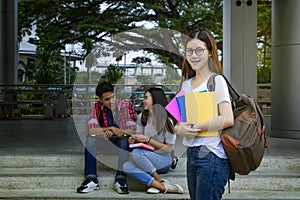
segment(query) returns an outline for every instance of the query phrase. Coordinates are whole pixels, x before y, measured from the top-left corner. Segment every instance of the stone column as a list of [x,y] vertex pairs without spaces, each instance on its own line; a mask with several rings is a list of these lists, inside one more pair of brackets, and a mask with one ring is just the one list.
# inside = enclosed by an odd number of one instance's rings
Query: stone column
[[299,88],[300,82],[300,64],[299,60],[300,52],[300,28],[299,24],[300,14],[300,0],[272,0],[272,82],[271,86],[272,90],[271,100],[272,104],[271,129],[271,136],[277,137],[296,138],[300,138],[300,104],[299,106],[300,98]]
[[223,11],[223,71],[226,76],[231,82],[238,92],[242,93],[246,93],[256,98],[257,94],[257,21],[257,0],[224,0]]
[[17,35],[18,31],[17,27],[18,27],[17,21],[18,17],[17,0],[0,0],[0,11],[1,15],[0,20],[0,31],[1,29],[0,36],[0,84],[17,84],[18,50],[18,44]]
[[[7,85],[12,85],[17,84],[18,78],[17,76],[18,72],[18,42],[17,38],[18,28],[17,21],[18,17],[17,0],[1,0],[0,3],[0,39],[0,85],[5,85],[7,86],[0,87],[0,100],[4,100],[10,102],[16,100],[16,93],[8,90],[16,89]],[[0,106],[0,118],[8,117],[12,117],[19,116],[19,110],[16,104],[5,104]]]

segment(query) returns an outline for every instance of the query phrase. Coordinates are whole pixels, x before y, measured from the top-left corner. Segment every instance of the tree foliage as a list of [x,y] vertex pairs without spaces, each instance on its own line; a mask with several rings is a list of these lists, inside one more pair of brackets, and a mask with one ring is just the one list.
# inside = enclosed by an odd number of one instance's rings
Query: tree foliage
[[61,83],[64,81],[63,80],[58,79],[63,77],[59,74],[64,74],[63,67],[65,66],[65,62],[58,51],[55,51],[51,52],[47,51],[42,48],[38,48],[37,51],[37,57],[35,65],[35,79],[37,84],[50,84]]
[[108,65],[103,75],[100,77],[99,82],[103,81],[107,81],[113,84],[115,84],[119,83],[119,80],[123,77],[124,73],[124,70],[122,68],[115,65]]
[[258,65],[257,77],[258,83],[271,83],[271,44],[272,40],[271,35],[271,0],[259,0],[258,3],[258,12],[257,10],[258,16],[257,27],[258,31],[257,36],[257,50],[258,62],[257,67]]
[[151,63],[151,59],[147,57],[143,57],[145,56],[141,57],[140,56],[133,58],[131,62],[136,63],[136,65],[147,63]]
[[[32,35],[30,42],[41,46],[46,50],[57,50],[64,49],[66,44],[81,44],[84,50],[83,52],[77,52],[85,58],[92,50],[95,46],[93,45],[106,43],[114,47],[114,51],[122,52],[130,50],[144,50],[155,54],[160,61],[169,64],[174,64],[181,68],[182,59],[183,59],[181,50],[184,35],[189,33],[190,31],[204,26],[212,30],[217,39],[218,47],[222,51],[222,34],[223,0],[217,0],[139,0],[135,1],[127,0],[41,0],[37,1],[27,0],[18,0],[19,16],[19,41],[26,34],[31,34],[34,26],[36,35]],[[271,0],[258,0],[258,31],[257,33],[260,61],[266,67],[265,62],[270,58],[271,32]],[[147,26],[150,22],[152,26],[151,31]]]
[[[176,0],[145,0],[131,1],[125,0],[121,1],[111,0],[45,0],[41,1],[19,0],[19,40],[26,33],[32,33],[32,24],[36,29],[36,37],[32,38],[31,42],[50,50],[63,49],[66,44],[80,43],[84,44],[87,39],[91,40],[93,44],[106,41],[120,49],[134,49],[137,47],[143,49],[144,45],[149,43],[149,37],[141,38],[131,37],[130,30],[137,29],[141,29],[145,30],[145,23],[149,22],[153,24],[155,28],[160,28],[167,29],[159,32],[158,37],[152,38],[150,42],[154,45],[144,50],[169,58],[170,62],[181,66],[182,56],[177,52],[169,52],[170,48],[177,45],[173,40],[175,36],[170,32],[165,31],[171,30],[177,33],[187,34],[192,30],[204,26],[212,30],[220,39],[222,35],[222,0],[190,0],[186,1]],[[129,31],[126,41],[121,42],[116,39],[114,43],[108,38]],[[164,43],[160,43],[163,38]],[[89,53],[87,48],[85,53]]]

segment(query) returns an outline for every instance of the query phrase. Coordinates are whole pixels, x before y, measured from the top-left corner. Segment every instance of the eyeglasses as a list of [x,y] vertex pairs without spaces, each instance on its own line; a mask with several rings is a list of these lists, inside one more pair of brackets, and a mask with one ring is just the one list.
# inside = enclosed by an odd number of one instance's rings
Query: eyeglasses
[[200,48],[202,47],[198,47],[195,49],[187,48],[185,51],[185,52],[187,56],[191,56],[195,50],[195,54],[199,56],[203,54],[206,49]]

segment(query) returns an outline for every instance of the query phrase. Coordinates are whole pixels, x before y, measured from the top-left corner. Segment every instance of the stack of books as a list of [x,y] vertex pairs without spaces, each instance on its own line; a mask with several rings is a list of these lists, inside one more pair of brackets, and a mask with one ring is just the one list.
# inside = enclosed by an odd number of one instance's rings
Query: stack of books
[[[169,103],[165,108],[178,122],[188,122],[195,123],[202,122],[210,120],[218,115],[217,104],[217,99],[216,92],[209,92],[205,91],[201,92],[188,92],[180,91]],[[218,131],[205,131],[207,132],[202,132],[197,135],[201,137],[210,136],[218,136]]]
[[135,144],[131,144],[128,146],[132,149],[136,148],[140,148],[145,149],[150,151],[154,151],[154,147],[145,143],[133,143]]

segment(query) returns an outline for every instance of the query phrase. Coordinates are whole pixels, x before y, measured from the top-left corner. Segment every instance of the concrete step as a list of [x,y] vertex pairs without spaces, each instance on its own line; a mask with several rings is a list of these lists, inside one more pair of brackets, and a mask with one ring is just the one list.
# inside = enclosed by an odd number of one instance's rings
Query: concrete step
[[[80,186],[84,178],[82,170],[69,168],[62,168],[58,169],[50,168],[25,168],[21,169],[17,168],[2,168],[0,171],[0,188],[5,189],[49,189],[47,188],[56,189],[72,189],[76,192],[76,188]],[[98,173],[98,177],[100,188],[107,189],[111,189],[114,183],[115,170],[111,169],[101,169]],[[185,190],[187,190],[186,179],[186,175],[182,172],[178,172],[175,170],[166,175],[161,175],[162,177],[178,183],[183,183],[182,185]],[[140,190],[145,191],[147,187],[130,178],[126,179],[131,190]]]
[[[190,200],[188,193],[180,194],[165,194],[161,193],[154,195],[139,191],[132,191],[128,194],[118,194],[112,189],[102,189],[90,193],[82,194],[77,193],[73,190],[65,190],[67,189],[55,190],[48,189],[40,190],[26,190],[22,189],[14,190],[6,190],[0,189],[0,199],[8,199],[12,200],[16,199],[29,200],[43,200],[47,199],[58,200],[66,200],[73,199],[71,200],[90,199],[115,200],[117,199],[128,200],[146,200],[150,199],[177,200]],[[280,191],[264,192],[266,191],[235,191],[230,193],[226,192],[224,194],[222,200],[275,200],[280,199],[291,200],[295,200],[299,199],[300,192]]]
[[[49,168],[74,168],[83,169],[84,165],[84,155],[0,155],[1,160],[0,161],[0,168],[40,168],[44,167]],[[102,163],[111,163],[117,159],[117,156],[97,156],[98,163],[97,163],[100,169],[101,168],[106,166],[108,166]],[[100,161],[100,160],[104,162],[100,162]]]
[[59,190],[4,190],[0,189],[0,198],[3,197],[11,200],[15,199],[30,200],[37,200],[35,199],[44,200],[42,199],[63,200],[71,199],[73,200],[90,199],[113,200],[121,199],[124,200],[146,200],[150,199],[177,200],[186,200],[190,199],[188,193],[182,194],[165,194],[161,193],[156,195],[150,194],[145,193],[147,192],[136,191],[132,191],[128,194],[120,194],[116,193],[113,189],[104,189],[106,190],[100,189],[99,191],[95,191],[90,193],[81,194],[77,193],[73,190],[65,190],[67,189]]
[[[62,168],[58,169],[50,168],[25,168],[21,169],[17,168],[2,168],[0,171],[0,188],[7,189],[45,189],[49,188],[56,189],[75,189],[80,185],[84,178],[82,170],[69,168]],[[288,170],[277,169],[273,170],[259,170],[246,176],[241,176],[237,175],[236,180],[231,182],[231,191],[238,190],[267,191],[300,191],[300,172],[296,170]],[[112,188],[114,181],[114,170],[101,169],[103,170],[98,171],[98,178],[100,182],[100,187],[104,189]],[[186,175],[184,171],[176,171],[176,169],[165,175],[161,175],[162,177],[174,182],[180,183],[187,192]],[[147,188],[130,178],[128,178],[128,184],[131,190],[144,190]]]
[[[0,168],[28,168],[32,167],[34,168],[39,167],[37,168],[45,167],[50,168],[48,167],[58,168],[62,167],[75,168],[83,169],[84,165],[84,155],[64,155],[66,154],[60,155],[11,155],[7,154],[5,155],[0,155]],[[300,169],[300,157],[286,156],[265,156],[262,161],[258,169],[264,169],[262,168],[273,169]],[[99,168],[106,167],[110,167],[116,165],[118,157],[117,155],[97,155],[98,165]],[[186,160],[186,156],[184,155],[179,158],[178,168],[185,168]]]
[[[9,155],[5,156],[0,156],[1,161],[0,164],[0,188],[11,190],[9,189],[49,189],[47,188],[56,189],[72,189],[76,190],[80,185],[84,179],[83,169],[84,171],[84,156],[80,155],[66,155],[38,156],[34,155],[26,156],[18,156]],[[100,188],[106,189],[110,189],[114,186],[115,169],[117,165],[117,160],[118,156],[114,155],[108,156],[97,156],[98,161],[97,166],[98,177],[100,184]],[[177,182],[182,182],[184,183],[183,187],[187,190],[185,168],[178,168],[176,170],[172,170],[168,175],[161,175],[172,181]],[[128,179],[128,184],[131,190],[140,190],[145,191],[146,187],[130,177]],[[171,179],[168,177],[171,173]]]
[[[22,199],[33,199],[37,196],[42,199],[49,197],[59,199],[62,197],[66,199],[94,198],[115,199],[123,198],[121,199],[151,199],[153,195],[146,195],[146,187],[131,178],[128,178],[128,184],[131,192],[130,195],[123,195],[119,196],[113,189],[114,177],[115,172],[114,167],[116,163],[117,156],[98,156],[98,176],[100,183],[100,190],[87,195],[77,194],[76,189],[84,179],[83,171],[84,167],[84,155],[1,155],[0,160],[0,198],[16,199],[22,196]],[[291,157],[265,156],[259,168],[255,171],[245,176],[237,175],[235,181],[231,181],[231,192],[229,195],[227,186],[223,199],[240,199],[241,195],[246,199],[272,199],[273,193],[276,198],[295,199],[293,195],[298,195],[297,199],[300,195],[300,158]],[[167,194],[158,196],[162,199],[189,199],[186,181],[186,157],[184,156],[179,159],[178,167],[166,175],[161,176],[182,185],[186,193],[183,195],[177,195]]]

